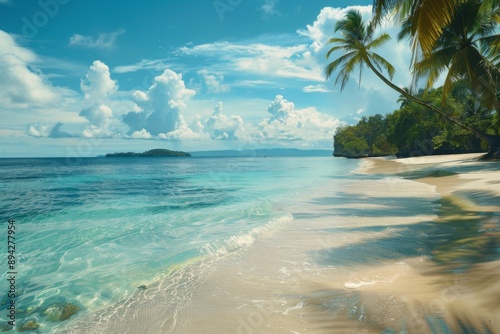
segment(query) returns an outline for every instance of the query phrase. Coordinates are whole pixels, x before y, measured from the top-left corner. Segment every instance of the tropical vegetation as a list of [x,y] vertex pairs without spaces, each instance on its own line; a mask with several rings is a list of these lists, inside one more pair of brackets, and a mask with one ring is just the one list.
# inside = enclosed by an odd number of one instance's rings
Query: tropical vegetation
[[[482,152],[487,149],[485,143],[469,132],[452,123],[446,122],[440,115],[413,101],[400,98],[400,108],[391,113],[384,116],[378,115],[362,117],[356,125],[338,128],[334,137],[334,155],[354,158],[372,156],[395,155],[399,157],[405,157],[438,154]],[[476,108],[473,96],[463,80],[455,84],[451,94],[447,96],[447,112],[461,115],[459,120],[485,132],[491,122],[491,113],[485,108]],[[426,99],[432,103],[440,104],[443,94],[443,86],[425,93]],[[418,98],[425,94],[422,89],[417,95]]]
[[[335,137],[340,143],[335,144],[338,149],[340,144],[354,155],[376,155],[394,152],[412,152],[412,140],[418,140],[404,131],[413,131],[421,137],[418,141],[425,137],[436,146],[426,152],[438,153],[440,148],[447,147],[465,151],[488,147],[488,157],[500,158],[500,110],[499,93],[500,75],[499,60],[500,35],[496,33],[500,20],[500,2],[491,0],[462,0],[458,1],[444,0],[374,0],[374,19],[368,23],[364,22],[358,10],[350,10],[343,19],[336,23],[335,32],[340,32],[340,37],[334,37],[329,40],[333,45],[326,56],[341,52],[340,56],[327,65],[325,71],[327,79],[336,72],[336,84],[340,83],[342,91],[355,70],[359,69],[359,84],[365,66],[375,73],[383,82],[400,94],[401,108],[391,116],[362,119],[356,127],[346,127],[338,130]],[[399,20],[401,28],[398,38],[408,38],[413,51],[411,68],[414,79],[410,87],[402,88],[391,82],[396,69],[386,60],[373,51],[391,38],[385,32],[375,37],[375,30],[384,16],[390,14]],[[377,122],[376,129],[383,124],[388,128],[383,131],[384,136],[369,134],[355,133],[371,122]],[[445,75],[444,85],[436,90],[433,86],[441,74]],[[417,84],[423,80],[426,84],[418,89]],[[402,146],[403,137],[411,141]],[[431,132],[426,122],[434,127]],[[401,138],[393,137],[398,133]]]

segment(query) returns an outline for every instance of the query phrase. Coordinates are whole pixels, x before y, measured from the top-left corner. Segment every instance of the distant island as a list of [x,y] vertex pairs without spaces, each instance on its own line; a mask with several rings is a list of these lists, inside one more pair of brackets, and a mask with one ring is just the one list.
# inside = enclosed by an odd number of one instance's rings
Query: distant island
[[106,154],[105,157],[189,157],[192,155],[190,154],[185,152],[179,151],[173,151],[165,149],[153,149],[140,153],[130,152],[112,153]]

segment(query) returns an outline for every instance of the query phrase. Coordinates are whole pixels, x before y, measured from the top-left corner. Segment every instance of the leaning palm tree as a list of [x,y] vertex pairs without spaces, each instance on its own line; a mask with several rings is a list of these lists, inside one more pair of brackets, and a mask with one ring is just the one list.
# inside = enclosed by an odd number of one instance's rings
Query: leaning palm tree
[[[392,65],[379,55],[375,53],[372,49],[382,45],[391,38],[388,34],[383,34],[374,38],[374,26],[363,22],[360,12],[356,10],[349,10],[343,19],[338,21],[335,26],[335,32],[340,31],[341,37],[330,38],[329,43],[336,43],[328,52],[326,56],[328,59],[335,51],[340,51],[343,53],[340,57],[328,64],[325,70],[327,79],[340,67],[339,73],[336,79],[335,83],[341,82],[341,91],[342,91],[354,70],[359,67],[360,81],[364,64],[369,67],[384,83],[405,97],[435,112],[448,121],[470,132],[480,139],[487,141],[492,149],[497,150],[499,144],[493,136],[488,135],[462,122],[457,118],[438,107],[410,94],[390,81],[395,71]],[[386,70],[389,76],[389,79],[382,74],[382,67]]]

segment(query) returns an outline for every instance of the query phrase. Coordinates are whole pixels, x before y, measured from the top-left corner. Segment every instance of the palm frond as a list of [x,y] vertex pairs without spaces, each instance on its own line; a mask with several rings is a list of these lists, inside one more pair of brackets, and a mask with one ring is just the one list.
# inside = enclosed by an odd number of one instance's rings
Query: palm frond
[[412,13],[412,20],[414,29],[413,34],[415,38],[414,48],[420,47],[424,54],[428,54],[431,53],[444,28],[450,23],[455,11],[458,1],[465,1],[463,0],[420,0]]
[[413,29],[412,25],[412,21],[407,18],[406,18],[402,20],[400,30],[397,35],[398,42],[404,39],[410,39],[412,34]]
[[498,113],[494,114],[494,115],[492,119],[492,124],[497,130],[498,131],[500,132],[500,114]]
[[341,81],[341,86],[340,90],[343,91],[346,85],[350,78],[350,76],[354,69],[356,64],[352,62],[348,62],[346,63],[345,63],[337,78],[336,79],[335,84],[338,84],[339,81]]
[[485,59],[475,66],[476,77],[474,83],[475,83],[474,88],[481,97],[482,104],[491,109],[495,109],[498,113],[500,110],[500,103],[498,99],[499,92],[500,78],[500,69],[492,63]]
[[443,71],[447,70],[450,64],[450,60],[457,52],[456,48],[450,47],[442,49],[436,51],[428,57],[423,59],[414,65],[413,70],[414,79],[417,81],[421,79],[426,78],[426,88],[428,89],[434,86],[434,84],[437,80]]
[[368,50],[374,48],[376,48],[391,40],[391,36],[386,33],[381,34],[381,35],[374,39],[365,46],[366,49]]
[[330,63],[329,63],[325,69],[326,78],[328,79],[337,69],[341,64],[346,63],[353,57],[353,53],[349,53],[343,55]]
[[500,34],[497,35],[493,35],[481,38],[476,41],[475,42],[480,45],[479,46],[481,50],[481,53],[488,57],[492,58],[496,56],[500,53]]
[[401,5],[401,3],[404,1],[400,0],[374,0],[372,9],[373,13],[373,21],[378,25],[381,21],[383,17],[392,12],[396,8]]
[[452,85],[453,83],[461,78],[460,72],[460,68],[458,68],[462,65],[458,62],[453,62],[449,69],[443,85],[442,98],[442,104],[445,104],[446,99],[452,89]]
[[338,50],[342,50],[344,47],[340,45],[332,47],[327,53],[326,56],[327,60],[328,59],[332,53],[338,51]]
[[490,13],[494,11],[494,9],[498,8],[499,4],[498,0],[482,0],[481,3],[481,5],[479,11],[480,14],[485,14]]
[[327,42],[328,44],[335,43],[344,43],[345,41],[346,40],[342,38],[338,38],[332,37],[334,38],[330,38]]
[[357,10],[349,10],[343,19],[336,22],[334,29],[335,32],[342,30],[343,32],[355,37],[362,38],[366,29],[366,28],[362,20],[361,13]]

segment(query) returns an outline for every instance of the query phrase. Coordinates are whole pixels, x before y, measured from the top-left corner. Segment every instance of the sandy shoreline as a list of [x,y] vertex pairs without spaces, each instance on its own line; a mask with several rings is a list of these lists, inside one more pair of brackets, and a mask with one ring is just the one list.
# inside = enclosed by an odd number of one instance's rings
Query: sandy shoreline
[[357,172],[366,174],[326,185],[298,198],[291,198],[294,220],[276,232],[260,236],[251,247],[205,263],[198,263],[175,275],[153,283],[145,291],[138,291],[122,303],[85,321],[85,326],[66,332],[111,333],[319,333],[380,333],[384,332],[431,333],[465,333],[464,328],[500,333],[500,267],[498,256],[500,233],[500,163],[476,162],[477,155],[461,155],[394,160],[378,158],[363,160]]
[[[450,247],[449,253],[441,259],[437,255],[436,258],[445,262],[452,262],[457,259],[456,253],[462,251],[459,244],[474,239],[470,244],[470,248],[480,248],[489,243],[490,253],[497,254],[489,259],[479,258],[473,260],[471,264],[473,268],[463,273],[456,274],[454,279],[459,281],[454,287],[458,292],[453,298],[461,300],[462,305],[456,306],[461,309],[454,320],[470,321],[480,328],[481,333],[489,330],[493,333],[500,333],[500,264],[498,257],[500,242],[500,162],[487,162],[478,160],[483,154],[464,154],[460,155],[432,156],[403,159],[379,158],[368,159],[362,163],[361,172],[375,174],[396,175],[435,187],[438,194],[443,198],[442,205],[449,205],[448,211],[438,217],[437,222],[450,221],[459,222],[465,229],[470,221],[477,223],[479,230],[473,235],[465,235]],[[483,328],[482,324],[488,324],[488,329]],[[476,256],[482,252],[478,251]]]
[[437,192],[443,197],[453,197],[454,201],[459,201],[461,206],[470,211],[483,212],[500,212],[500,162],[477,160],[484,154],[464,154],[460,155],[452,155],[421,157],[404,159],[378,158],[368,159],[363,165],[361,172],[377,174],[398,175],[412,179],[418,182],[425,183],[436,187]]

